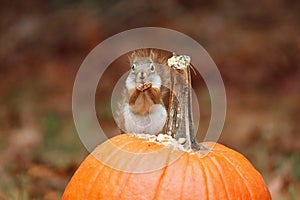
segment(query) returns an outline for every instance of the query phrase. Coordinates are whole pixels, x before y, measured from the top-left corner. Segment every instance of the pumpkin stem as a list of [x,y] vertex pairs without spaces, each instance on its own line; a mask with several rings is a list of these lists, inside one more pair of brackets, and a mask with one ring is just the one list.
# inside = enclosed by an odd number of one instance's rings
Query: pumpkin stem
[[177,56],[174,52],[172,57],[168,60],[168,64],[171,68],[170,69],[171,73],[170,84],[169,114],[169,116],[166,129],[168,134],[174,137],[178,142],[182,144],[186,150],[208,150],[207,148],[201,145],[196,141],[195,137],[195,133],[193,120],[192,109],[192,98],[191,85],[190,62],[190,56],[181,55]]

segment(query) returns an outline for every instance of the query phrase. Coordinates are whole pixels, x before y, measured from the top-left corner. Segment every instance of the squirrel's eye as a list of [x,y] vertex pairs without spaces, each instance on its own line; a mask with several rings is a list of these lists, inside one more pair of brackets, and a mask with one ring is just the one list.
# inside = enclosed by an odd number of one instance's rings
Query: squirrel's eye
[[133,64],[131,68],[132,72],[134,72],[136,68],[136,64]]
[[150,71],[153,72],[155,71],[155,67],[153,63],[151,63],[150,66]]

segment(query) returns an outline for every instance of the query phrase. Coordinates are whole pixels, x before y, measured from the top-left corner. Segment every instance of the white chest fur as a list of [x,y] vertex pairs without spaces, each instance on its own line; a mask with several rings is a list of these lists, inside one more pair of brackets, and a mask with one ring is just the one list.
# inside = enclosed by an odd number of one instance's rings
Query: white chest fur
[[163,128],[166,121],[167,115],[166,109],[165,109],[163,105],[159,104],[155,104],[152,106],[148,115],[137,115],[131,112],[130,108],[128,104],[126,104],[124,110],[125,128],[127,132],[140,133],[144,133],[154,135],[159,133]]

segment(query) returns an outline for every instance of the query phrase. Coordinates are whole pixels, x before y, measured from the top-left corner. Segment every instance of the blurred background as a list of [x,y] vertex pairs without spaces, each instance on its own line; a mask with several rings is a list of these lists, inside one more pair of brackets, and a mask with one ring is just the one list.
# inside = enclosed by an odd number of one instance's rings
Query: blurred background
[[[93,0],[85,1],[56,0],[52,1],[31,0],[25,1],[2,1],[0,9],[0,175],[0,199],[59,199],[67,183],[76,169],[88,153],[80,141],[73,122],[71,104],[73,82],[83,59],[95,46],[105,39],[124,30],[144,26],[155,26],[169,28],[185,33],[199,42],[209,53],[219,68],[226,87],[228,105],[225,126],[219,142],[243,153],[263,175],[275,200],[296,199],[300,198],[300,127],[298,127],[300,118],[300,36],[300,2],[296,0],[236,1],[225,1],[167,0],[158,2],[142,0],[124,1]],[[114,135],[117,131],[110,109],[110,96],[113,85],[122,71],[127,67],[126,62],[120,58],[106,71],[96,96],[96,107],[100,123],[107,131]],[[205,133],[210,115],[210,100],[203,82],[197,76],[192,84],[198,92],[201,114],[200,130]]]

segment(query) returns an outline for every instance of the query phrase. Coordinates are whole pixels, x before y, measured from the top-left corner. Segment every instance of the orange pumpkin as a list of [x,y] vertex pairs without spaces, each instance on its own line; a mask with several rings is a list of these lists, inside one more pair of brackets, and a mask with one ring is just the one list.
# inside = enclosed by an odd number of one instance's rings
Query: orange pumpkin
[[[98,146],[91,155],[89,155],[76,172],[69,183],[63,195],[63,200],[115,200],[148,200],[152,199],[173,200],[179,199],[188,200],[217,199],[217,200],[232,199],[266,200],[271,199],[270,194],[261,175],[251,164],[246,158],[239,153],[220,144],[215,144],[210,152],[206,156],[200,157],[205,151],[191,152],[187,152],[167,147],[161,144],[134,137],[128,134],[123,134],[115,137]],[[150,171],[143,173],[126,172],[135,168],[137,172],[142,168],[152,166],[160,162],[164,164],[160,169]],[[200,143],[208,148],[212,147],[213,143]],[[147,155],[156,152],[155,158]],[[122,171],[115,168],[126,169]],[[114,165],[114,168],[109,166]]]

